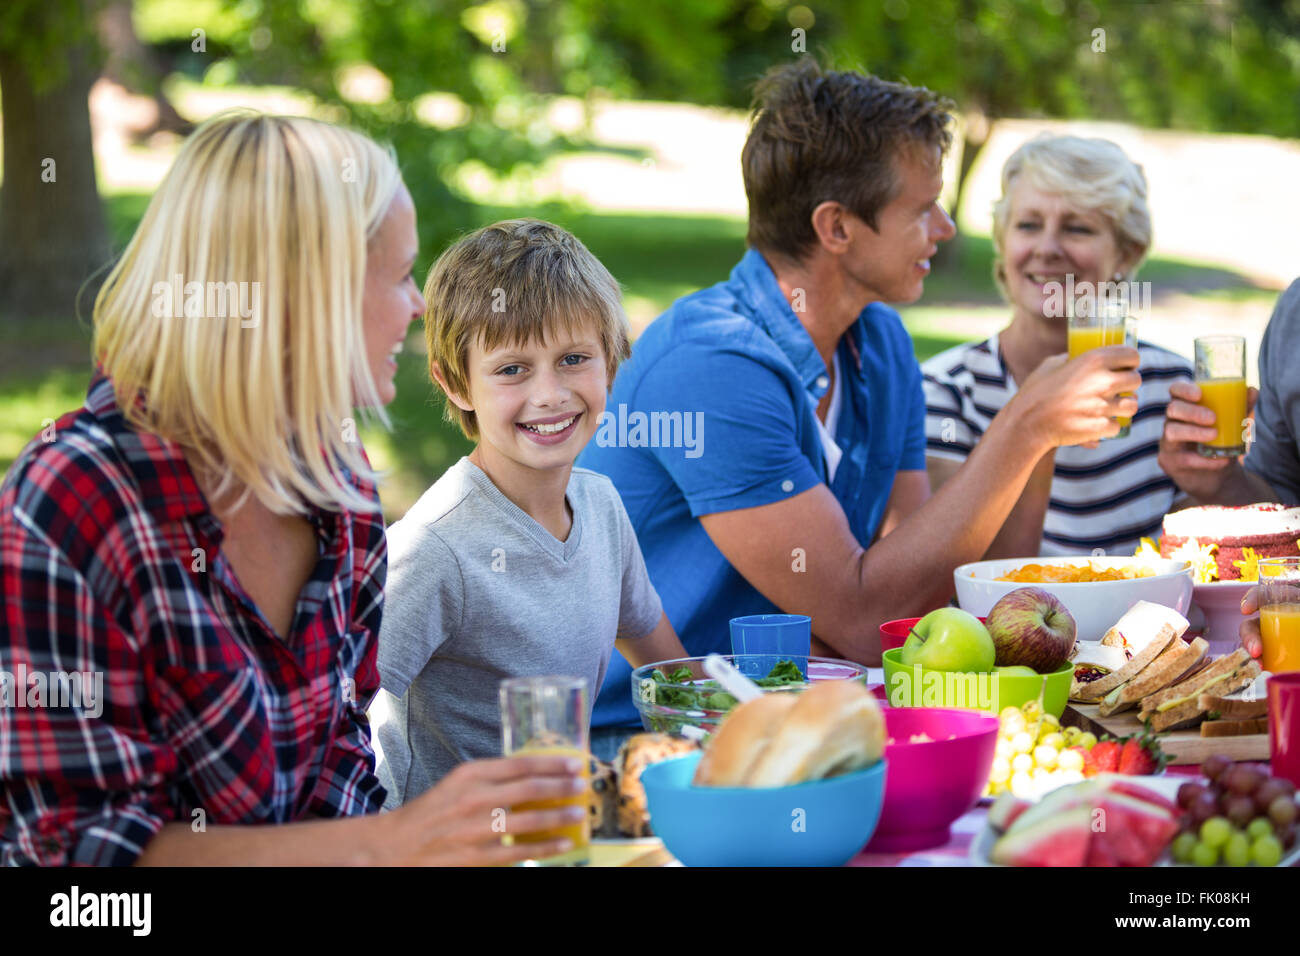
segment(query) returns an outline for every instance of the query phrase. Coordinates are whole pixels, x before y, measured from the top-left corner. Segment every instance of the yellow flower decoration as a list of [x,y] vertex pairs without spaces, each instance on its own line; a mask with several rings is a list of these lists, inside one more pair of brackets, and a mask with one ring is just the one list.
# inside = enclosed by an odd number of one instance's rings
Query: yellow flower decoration
[[1231,563],[1240,570],[1241,582],[1257,582],[1259,578],[1259,556],[1253,548],[1247,547],[1242,550],[1242,560],[1236,560]]
[[1192,566],[1194,582],[1198,584],[1212,583],[1218,580],[1218,575],[1216,558],[1218,546],[1215,542],[1200,547],[1198,539],[1190,539],[1170,556],[1172,559],[1188,561]]

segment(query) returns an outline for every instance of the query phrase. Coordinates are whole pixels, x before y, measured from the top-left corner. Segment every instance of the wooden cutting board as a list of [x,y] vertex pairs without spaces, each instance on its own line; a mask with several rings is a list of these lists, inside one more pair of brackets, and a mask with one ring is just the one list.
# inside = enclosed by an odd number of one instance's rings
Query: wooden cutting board
[[[1214,754],[1221,754],[1235,761],[1266,761],[1270,759],[1269,739],[1267,733],[1227,737],[1202,737],[1198,726],[1188,729],[1171,731],[1157,735],[1161,747],[1169,756],[1169,763],[1176,765],[1200,764],[1205,758]],[[1100,717],[1098,706],[1070,702],[1061,719],[1063,726],[1078,726],[1099,736],[1105,733],[1118,737],[1125,737],[1145,730],[1137,718],[1137,710],[1126,711],[1107,717]]]

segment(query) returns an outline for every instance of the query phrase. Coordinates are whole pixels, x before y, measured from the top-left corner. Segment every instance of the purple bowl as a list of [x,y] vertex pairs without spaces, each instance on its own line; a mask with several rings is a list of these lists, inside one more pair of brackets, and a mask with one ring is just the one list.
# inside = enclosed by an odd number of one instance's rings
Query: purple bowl
[[[875,834],[865,852],[909,852],[941,845],[949,841],[951,824],[975,804],[987,785],[999,728],[998,717],[965,710],[930,708],[887,708],[884,712],[889,740],[884,753],[889,765],[883,808]],[[931,738],[930,742],[909,743],[912,736],[922,734]]]

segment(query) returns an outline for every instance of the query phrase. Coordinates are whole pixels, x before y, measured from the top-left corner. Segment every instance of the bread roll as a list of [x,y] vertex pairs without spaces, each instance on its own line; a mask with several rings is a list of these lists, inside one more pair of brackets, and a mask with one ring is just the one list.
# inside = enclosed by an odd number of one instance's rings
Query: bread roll
[[694,784],[700,786],[733,787],[744,786],[749,771],[781,727],[784,720],[796,703],[797,695],[789,692],[772,692],[745,702],[732,709],[708,743],[697,767]]
[[799,694],[777,733],[746,778],[745,785],[755,787],[774,787],[790,785],[854,771],[875,763],[882,757],[886,737],[883,713],[877,700],[862,684],[854,681],[834,680],[815,683]]

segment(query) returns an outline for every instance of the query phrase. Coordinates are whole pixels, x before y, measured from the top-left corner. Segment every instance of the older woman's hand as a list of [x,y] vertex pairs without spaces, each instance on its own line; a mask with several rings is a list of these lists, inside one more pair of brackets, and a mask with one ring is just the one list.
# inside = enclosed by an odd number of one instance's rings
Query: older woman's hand
[[502,835],[535,833],[577,823],[589,813],[586,802],[558,809],[515,811],[511,808],[527,802],[573,797],[587,789],[579,758],[559,756],[519,756],[462,763],[427,792],[396,810],[379,818],[384,824],[383,846],[377,848],[380,858],[401,865],[497,865],[556,855],[571,848],[570,841],[558,839],[503,846]]
[[1262,640],[1260,631],[1259,602],[1262,590],[1258,587],[1252,587],[1243,597],[1241,604],[1241,610],[1243,614],[1251,616],[1242,621],[1238,628],[1242,646],[1248,651],[1252,658],[1259,659],[1262,653]]
[[[1202,397],[1199,387],[1193,383],[1175,382],[1170,385],[1171,400],[1166,410],[1166,418],[1158,455],[1158,463],[1184,493],[1203,501],[1213,501],[1219,497],[1238,464],[1234,458],[1208,458],[1199,454],[1196,447],[1197,442],[1212,442],[1217,436],[1215,412],[1198,404]],[[1248,391],[1248,414],[1252,411],[1259,391],[1252,387]]]

